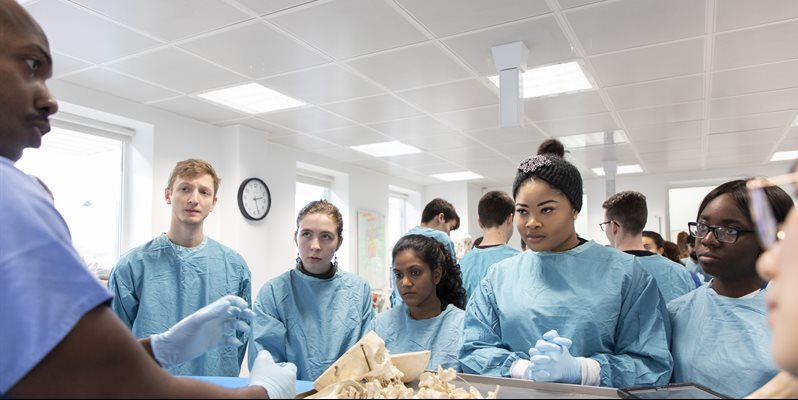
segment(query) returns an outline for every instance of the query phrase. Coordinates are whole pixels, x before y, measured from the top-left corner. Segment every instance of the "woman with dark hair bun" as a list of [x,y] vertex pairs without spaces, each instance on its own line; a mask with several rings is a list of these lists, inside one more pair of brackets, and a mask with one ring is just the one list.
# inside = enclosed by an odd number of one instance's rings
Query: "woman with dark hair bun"
[[421,235],[409,235],[401,238],[394,247],[392,254],[395,283],[403,302],[395,307],[378,315],[374,322],[373,330],[384,340],[388,350],[393,354],[426,350],[431,350],[431,358],[427,369],[436,370],[438,366],[460,370],[458,357],[462,342],[462,333],[466,295],[462,285],[460,269],[446,248],[439,242],[429,237]]

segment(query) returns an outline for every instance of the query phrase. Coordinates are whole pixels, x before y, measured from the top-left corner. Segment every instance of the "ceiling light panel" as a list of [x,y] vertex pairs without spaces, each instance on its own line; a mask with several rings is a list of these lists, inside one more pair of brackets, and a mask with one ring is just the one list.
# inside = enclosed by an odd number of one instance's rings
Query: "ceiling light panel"
[[306,103],[287,96],[256,83],[242,85],[198,94],[198,96],[207,100],[251,114],[260,114],[273,111],[293,108],[305,105]]
[[628,143],[628,138],[623,130],[613,130],[615,131],[601,132],[597,132],[585,134],[572,135],[559,137],[557,139],[562,142],[565,147],[570,149],[604,145]]
[[[644,172],[639,164],[632,165],[622,165],[617,167],[617,175],[640,173]],[[592,170],[596,175],[601,176],[605,176],[605,172],[603,168],[593,168]]]
[[351,146],[351,149],[376,157],[384,157],[395,156],[419,153],[422,152],[418,148],[404,144],[399,141],[391,141],[389,142],[377,143],[365,145]]
[[[567,63],[547,66],[527,70],[523,75],[523,98],[530,98],[556,94],[575,92],[592,89],[593,87],[577,61]],[[499,88],[499,75],[487,78]]]
[[431,175],[435,178],[445,181],[449,182],[480,179],[484,177],[471,171],[460,171],[462,172],[444,173]]

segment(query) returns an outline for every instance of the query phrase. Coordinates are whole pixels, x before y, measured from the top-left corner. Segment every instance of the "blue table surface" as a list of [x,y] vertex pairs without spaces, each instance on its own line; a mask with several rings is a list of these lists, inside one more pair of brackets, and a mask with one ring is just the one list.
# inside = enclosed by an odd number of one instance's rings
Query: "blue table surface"
[[[239,388],[247,386],[248,378],[232,377],[197,376],[189,376],[188,378],[205,381],[220,386],[230,388]],[[313,382],[307,381],[297,381],[296,385],[297,393],[302,393],[313,389]]]

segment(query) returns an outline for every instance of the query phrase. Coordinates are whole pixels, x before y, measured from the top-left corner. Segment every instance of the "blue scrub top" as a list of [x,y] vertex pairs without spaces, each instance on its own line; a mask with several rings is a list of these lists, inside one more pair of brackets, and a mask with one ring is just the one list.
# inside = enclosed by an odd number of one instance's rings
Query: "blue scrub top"
[[110,300],[111,295],[88,270],[73,246],[67,225],[39,184],[14,166],[12,161],[0,156],[0,278],[0,320],[2,324],[0,331],[0,398],[5,397],[7,392],[29,373],[36,365],[60,343],[86,313]]
[[253,338],[249,354],[249,365],[251,369],[258,351],[264,349],[269,351],[276,362],[293,362],[297,367],[297,379],[313,381],[362,337],[374,318],[371,289],[366,281],[355,275],[338,270],[333,277],[326,279],[309,276],[295,268],[266,283],[260,290],[253,306],[256,317],[253,323]]
[[617,387],[666,384],[670,379],[673,363],[668,347],[670,334],[666,306],[652,277],[642,269],[635,257],[597,244],[591,241],[564,252],[526,252],[493,265],[470,300],[466,310],[463,347],[459,358],[464,372],[509,377],[511,365],[518,359],[529,359],[528,351],[545,332],[555,328],[562,336],[573,340],[570,354],[595,359],[601,366],[600,386]]
[[[641,252],[629,253],[638,257],[640,263],[644,270],[648,272],[655,280],[666,303],[691,291],[696,288],[695,282],[693,281],[689,271],[684,266],[658,254],[647,252]],[[641,256],[640,253],[647,253]]]
[[404,303],[396,307],[378,314],[374,321],[373,329],[384,341],[389,353],[396,354],[427,350],[431,351],[431,357],[427,369],[436,371],[439,365],[445,368],[453,368],[459,372],[460,366],[458,359],[463,337],[463,324],[465,312],[450,303],[437,317],[424,320],[416,320],[411,317],[407,307]]
[[708,284],[703,286],[669,303],[668,308],[672,322],[673,334],[672,352],[674,359],[673,382],[695,382],[732,397],[741,398],[751,393],[766,383],[779,372],[771,354],[771,333],[767,322],[765,298],[766,288],[749,298],[731,298],[717,294]]
[[[243,258],[236,252],[208,237],[199,246],[188,248],[172,244],[166,235],[162,234],[149,242],[124,254],[110,274],[108,287],[115,294],[111,308],[131,330],[135,337],[144,338],[167,330],[182,319],[225,295],[237,295],[251,305],[251,273]],[[249,337],[248,333],[236,332],[237,337],[246,345],[242,346],[223,346],[209,351],[199,357],[184,363],[166,369],[175,375],[217,376],[238,376]]]
[[521,251],[505,244],[486,248],[474,248],[465,255],[459,262],[462,274],[462,281],[463,286],[466,291],[467,298],[471,297],[478,287],[479,283],[485,276],[491,266],[503,260],[518,255]]

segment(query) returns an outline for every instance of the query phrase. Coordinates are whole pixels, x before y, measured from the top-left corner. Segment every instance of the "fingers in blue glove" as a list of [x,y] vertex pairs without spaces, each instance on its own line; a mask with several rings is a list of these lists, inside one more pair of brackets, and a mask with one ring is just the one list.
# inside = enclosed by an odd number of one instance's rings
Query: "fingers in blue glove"
[[562,348],[559,344],[553,343],[542,339],[537,341],[534,348],[543,353],[561,352]]
[[566,349],[570,349],[573,343],[572,340],[564,337],[558,337],[551,340],[555,343],[566,348]]

